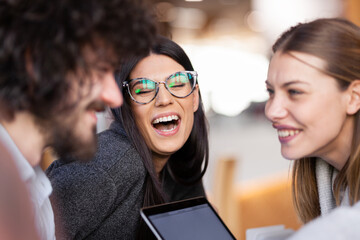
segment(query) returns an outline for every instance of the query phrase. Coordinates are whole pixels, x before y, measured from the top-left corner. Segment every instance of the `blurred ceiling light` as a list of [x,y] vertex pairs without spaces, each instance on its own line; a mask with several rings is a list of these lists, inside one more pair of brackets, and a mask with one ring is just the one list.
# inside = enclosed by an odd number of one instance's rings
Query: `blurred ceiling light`
[[188,8],[177,7],[170,9],[168,12],[168,18],[175,19],[171,22],[171,26],[177,28],[196,29],[200,29],[205,25],[207,16],[205,12],[202,10],[194,8]]
[[174,8],[174,5],[168,2],[160,2],[155,5],[155,9],[157,16],[158,21],[161,22],[170,22],[174,20],[174,16],[168,13]]
[[187,2],[202,2],[204,0],[184,0]]

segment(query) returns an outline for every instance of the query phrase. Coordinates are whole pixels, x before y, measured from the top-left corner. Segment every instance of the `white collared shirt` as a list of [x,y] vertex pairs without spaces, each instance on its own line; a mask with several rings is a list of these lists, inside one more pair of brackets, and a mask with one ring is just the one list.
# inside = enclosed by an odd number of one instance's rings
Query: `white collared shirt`
[[36,227],[37,227],[39,235],[43,240],[51,240],[55,239],[55,232],[54,215],[49,198],[52,191],[51,183],[43,171],[40,166],[32,167],[29,163],[25,158],[11,138],[5,128],[0,124],[0,140],[8,150],[13,157],[21,178],[26,185],[29,192],[29,195],[34,207]]

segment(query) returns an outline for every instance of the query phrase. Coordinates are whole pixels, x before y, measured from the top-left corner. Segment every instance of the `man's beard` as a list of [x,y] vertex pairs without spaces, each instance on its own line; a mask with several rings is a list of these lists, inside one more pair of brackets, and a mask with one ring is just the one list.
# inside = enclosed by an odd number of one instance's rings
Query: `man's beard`
[[56,124],[57,126],[53,125],[52,129],[50,131],[53,133],[49,136],[52,140],[52,144],[53,149],[57,155],[62,161],[71,162],[77,160],[84,161],[88,161],[92,159],[96,153],[97,147],[96,126],[93,127],[91,137],[86,139],[81,137],[76,134],[76,129],[74,129],[76,125],[75,121],[74,124],[70,124],[60,123]]
[[[97,146],[96,125],[91,129],[86,129],[92,133],[83,135],[82,135],[80,130],[81,128],[81,122],[79,110],[74,107],[70,107],[62,112],[55,117],[49,117],[46,119],[38,119],[38,123],[40,128],[44,133],[46,137],[46,141],[47,145],[52,147],[57,157],[66,162],[71,162],[76,160],[83,161],[88,161],[93,158],[97,150]],[[106,104],[99,100],[94,100],[88,104],[85,111],[104,111]],[[65,119],[64,116],[68,116]]]

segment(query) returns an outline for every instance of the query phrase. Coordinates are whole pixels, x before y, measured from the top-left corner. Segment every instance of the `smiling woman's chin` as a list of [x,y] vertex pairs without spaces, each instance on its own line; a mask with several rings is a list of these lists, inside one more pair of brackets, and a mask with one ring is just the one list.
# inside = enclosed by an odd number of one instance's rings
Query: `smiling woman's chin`
[[288,160],[294,160],[302,158],[303,156],[299,154],[294,153],[296,152],[289,151],[289,149],[283,149],[283,148],[282,146],[281,153],[282,157]]
[[296,158],[282,155],[286,160],[296,160],[300,158]]
[[170,156],[178,151],[182,146],[182,144],[180,147],[180,144],[172,145],[164,144],[162,144],[157,147],[156,152],[160,155],[165,155]]

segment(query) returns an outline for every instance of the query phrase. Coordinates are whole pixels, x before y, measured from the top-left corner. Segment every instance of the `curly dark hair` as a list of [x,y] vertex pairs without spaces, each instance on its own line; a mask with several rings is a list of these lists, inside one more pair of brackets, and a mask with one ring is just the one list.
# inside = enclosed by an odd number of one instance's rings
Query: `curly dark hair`
[[[70,88],[69,74],[75,74],[81,69],[86,74],[76,79],[81,83],[94,63],[103,62],[115,67],[126,57],[133,55],[142,55],[148,53],[156,28],[151,14],[145,10],[145,6],[140,1],[134,0],[45,0],[0,0],[0,101],[3,112],[5,106],[10,118],[16,111],[27,111],[42,119],[59,111],[59,103],[65,99]],[[94,62],[87,61],[84,51],[85,47],[90,49],[97,56]]]

